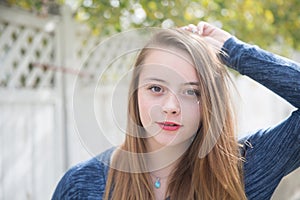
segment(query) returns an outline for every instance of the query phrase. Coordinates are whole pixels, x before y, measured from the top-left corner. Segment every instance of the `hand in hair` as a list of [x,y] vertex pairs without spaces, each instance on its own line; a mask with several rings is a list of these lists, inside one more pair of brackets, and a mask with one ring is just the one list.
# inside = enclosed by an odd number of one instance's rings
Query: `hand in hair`
[[208,23],[203,21],[200,21],[197,26],[192,24],[182,27],[185,30],[191,31],[191,32],[199,35],[204,37],[205,40],[213,45],[219,49],[221,49],[225,41],[229,39],[229,38],[233,36],[227,32]]

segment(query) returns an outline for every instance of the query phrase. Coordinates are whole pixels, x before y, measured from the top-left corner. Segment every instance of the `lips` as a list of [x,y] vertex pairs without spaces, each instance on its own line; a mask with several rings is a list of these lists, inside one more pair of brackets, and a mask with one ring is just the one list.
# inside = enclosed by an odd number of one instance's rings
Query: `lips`
[[164,130],[171,131],[176,131],[183,126],[179,124],[174,122],[164,121],[166,122],[160,122],[156,123]]

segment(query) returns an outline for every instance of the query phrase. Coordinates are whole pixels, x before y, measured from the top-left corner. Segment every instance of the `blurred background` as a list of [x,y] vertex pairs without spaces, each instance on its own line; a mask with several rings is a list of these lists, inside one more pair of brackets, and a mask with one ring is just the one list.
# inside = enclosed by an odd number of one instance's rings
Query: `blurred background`
[[[300,33],[300,1],[296,0],[285,1],[281,0],[200,0],[196,1],[178,0],[146,1],[131,0],[127,1],[111,0],[44,0],[40,1],[26,0],[0,0],[0,199],[50,199],[57,183],[67,169],[79,162],[88,159],[113,145],[119,144],[124,136],[122,132],[125,119],[117,116],[126,116],[126,87],[128,79],[124,77],[132,64],[135,53],[125,53],[130,49],[135,49],[142,44],[134,31],[117,38],[114,35],[139,28],[149,27],[172,28],[198,22],[204,20],[224,29],[246,42],[256,44],[263,48],[300,62]],[[231,71],[238,90],[235,100],[239,125],[238,130],[240,138],[256,130],[272,126],[289,116],[295,108],[273,93],[246,77]],[[277,189],[272,199],[300,199],[300,171],[297,170],[285,178]]]

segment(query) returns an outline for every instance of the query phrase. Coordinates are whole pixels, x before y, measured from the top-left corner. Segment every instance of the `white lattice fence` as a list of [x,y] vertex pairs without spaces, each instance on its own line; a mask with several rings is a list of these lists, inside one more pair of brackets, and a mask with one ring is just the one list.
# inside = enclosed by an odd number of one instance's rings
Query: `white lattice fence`
[[53,185],[56,181],[56,177],[60,176],[58,169],[61,169],[61,151],[58,151],[59,137],[53,137],[54,133],[59,131],[54,122],[56,117],[55,107],[48,100],[44,103],[40,101],[21,102],[13,101],[9,103],[5,102],[0,104],[1,119],[1,123],[0,127],[1,131],[1,180],[0,184],[1,190],[1,199],[43,199],[50,196],[53,189]]
[[[117,38],[101,45],[100,49],[95,47],[105,39],[93,36],[85,27],[74,22],[68,9],[60,16],[44,18],[39,18],[35,15],[12,8],[0,7],[0,123],[0,176],[0,199],[49,199],[59,178],[68,167],[106,148],[108,144],[102,134],[99,135],[99,128],[97,123],[91,124],[87,117],[94,117],[95,108],[87,109],[85,105],[92,104],[94,93],[99,84],[105,85],[97,92],[96,97],[100,102],[104,103],[97,112],[103,123],[109,125],[107,129],[113,132],[115,127],[111,122],[110,107],[111,97],[115,82],[129,70],[137,51],[127,53],[126,49],[134,49],[142,45],[135,34],[130,34],[124,38]],[[73,121],[73,84],[79,89],[77,98],[80,114],[78,121]],[[76,132],[77,123],[84,127],[84,132]],[[80,136],[82,141],[78,141]]]
[[105,85],[114,84],[121,77],[125,75],[132,66],[137,54],[141,48],[147,41],[147,35],[145,31],[139,30],[135,30],[113,35],[113,36],[103,38],[95,37],[91,37],[91,33],[86,29],[83,28],[83,26],[76,26],[76,37],[77,43],[75,43],[75,48],[76,58],[80,60],[80,69],[84,77],[80,81],[86,82],[89,84],[92,82],[98,82],[101,80]]
[[63,170],[62,153],[62,121],[63,117],[62,104],[61,82],[55,72],[40,65],[42,63],[55,65],[60,62],[57,58],[56,51],[57,45],[55,29],[50,32],[45,31],[47,24],[57,22],[57,18],[40,19],[32,15],[12,8],[0,7],[0,114],[0,143],[1,149],[0,156],[0,199],[42,199],[49,198],[59,175]]
[[[17,22],[13,23],[8,14],[7,19],[1,17],[1,40],[0,45],[1,53],[0,58],[1,56],[0,80],[1,86],[11,88],[24,88],[22,87],[30,88],[53,87],[54,83],[54,73],[55,72],[38,67],[34,66],[39,63],[54,63],[54,37],[53,33],[48,33],[43,30],[44,27],[32,26],[36,24],[31,20],[31,26],[26,26],[26,24],[21,24]],[[33,18],[35,22],[37,18]],[[3,15],[6,13],[0,13]]]
[[75,26],[76,30],[76,42],[74,45],[75,55],[78,66],[76,68],[79,75],[77,79],[73,81],[75,88],[72,94],[73,102],[72,110],[74,108],[73,115],[69,117],[74,119],[72,127],[76,127],[76,133],[80,139],[80,143],[78,143],[78,138],[72,140],[70,146],[72,153],[77,152],[77,157],[74,159],[74,154],[70,155],[70,163],[74,164],[88,156],[92,156],[100,152],[115,143],[109,140],[120,141],[124,135],[120,135],[124,129],[121,130],[120,127],[116,126],[115,117],[112,108],[112,95],[115,93],[116,87],[120,87],[124,95],[117,99],[119,105],[123,105],[122,109],[118,111],[118,120],[123,126],[126,122],[126,114],[127,110],[126,103],[127,87],[129,80],[128,72],[132,66],[137,53],[146,41],[139,33],[134,31],[123,35],[115,35],[111,37],[101,38],[91,36],[89,30],[85,29],[81,26]]
[[[134,32],[119,37],[101,38],[93,36],[87,28],[74,22],[71,11],[62,9],[62,16],[52,16],[42,19],[32,14],[9,8],[0,6],[0,199],[49,199],[57,182],[67,168],[76,163],[104,150],[109,144],[108,140],[114,140],[120,137],[119,133],[123,127],[116,127],[115,120],[124,126],[126,117],[126,98],[128,81],[130,77],[125,76],[132,65],[137,52],[144,43],[143,37]],[[259,99],[254,95],[261,96],[263,90],[250,82],[237,78],[238,88],[247,101],[242,117],[247,116],[241,124],[242,128],[249,130],[258,116],[247,111],[252,109],[250,99]],[[269,115],[264,117],[269,119],[269,125],[275,122],[292,109],[285,106],[280,109],[281,103],[273,98],[270,93],[264,93],[267,98],[259,98],[266,100],[259,103],[264,113],[270,112],[275,107],[278,112],[275,118]],[[97,120],[101,121],[103,130],[99,130],[99,124]],[[251,94],[243,94],[251,88]],[[114,105],[116,113],[111,110]],[[116,94],[120,95],[112,97]]]

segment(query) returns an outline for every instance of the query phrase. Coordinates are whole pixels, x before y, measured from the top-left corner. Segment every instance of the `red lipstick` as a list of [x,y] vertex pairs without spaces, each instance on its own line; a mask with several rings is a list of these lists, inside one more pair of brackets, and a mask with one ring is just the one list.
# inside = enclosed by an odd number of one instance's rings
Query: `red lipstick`
[[163,130],[170,131],[176,131],[181,127],[183,126],[174,122],[171,122],[167,121],[165,122],[158,122],[158,124]]

